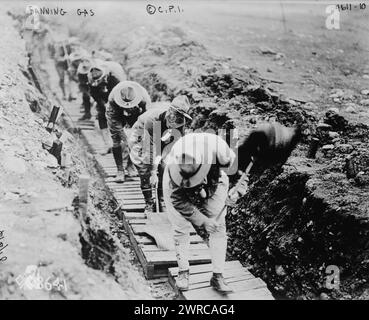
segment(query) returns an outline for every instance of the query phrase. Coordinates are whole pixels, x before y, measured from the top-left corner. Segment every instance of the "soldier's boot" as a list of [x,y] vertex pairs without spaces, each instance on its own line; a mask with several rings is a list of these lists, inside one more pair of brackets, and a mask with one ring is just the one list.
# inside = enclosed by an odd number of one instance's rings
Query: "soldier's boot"
[[125,181],[125,176],[123,167],[122,148],[123,147],[119,146],[117,147],[113,147],[112,150],[113,155],[117,168],[117,174],[115,178],[115,182],[122,183]]
[[210,284],[214,289],[222,294],[227,294],[233,292],[233,290],[229,287],[222,274],[220,273],[213,273],[213,275],[210,281]]
[[111,153],[112,151],[112,143],[110,135],[107,128],[105,129],[101,129],[101,133],[104,143],[104,151],[101,152],[101,155],[105,155]]
[[79,121],[90,120],[92,116],[91,113],[85,113],[83,116],[78,119]]
[[147,217],[152,214],[154,213],[155,209],[155,204],[153,199],[152,198],[152,190],[144,190],[146,191],[142,191],[144,196],[145,202],[145,206],[144,213],[146,216]]
[[187,291],[189,288],[189,270],[183,270],[185,271],[180,271],[178,272],[178,276],[176,280],[176,284],[177,288],[181,291]]

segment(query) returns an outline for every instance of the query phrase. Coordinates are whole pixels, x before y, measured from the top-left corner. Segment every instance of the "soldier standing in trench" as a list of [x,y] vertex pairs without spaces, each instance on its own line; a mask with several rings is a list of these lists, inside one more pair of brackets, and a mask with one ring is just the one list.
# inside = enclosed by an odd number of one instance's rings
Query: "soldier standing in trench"
[[78,39],[73,37],[66,39],[61,39],[57,40],[50,46],[51,56],[55,62],[55,66],[59,79],[59,85],[61,89],[63,99],[66,100],[67,98],[67,92],[68,94],[68,101],[72,101],[74,99],[72,95],[71,88],[71,80],[68,70],[70,66],[70,57],[71,53],[76,51],[80,46]]
[[83,51],[79,52],[71,53],[71,63],[70,67],[68,71],[72,79],[78,83],[79,90],[82,94],[82,106],[84,111],[84,115],[78,120],[80,121],[87,120],[91,119],[91,100],[89,90],[88,77],[88,73],[92,65],[91,60],[87,52]]
[[[159,107],[149,110],[140,116],[137,121],[133,126],[129,141],[130,149],[130,158],[135,165],[139,174],[141,182],[141,189],[146,203],[145,210],[146,215],[152,214],[155,210],[155,204],[161,211],[163,206],[163,194],[162,185],[163,163],[174,142],[184,135],[186,121],[191,121],[192,119],[188,114],[190,104],[186,96],[178,96],[171,102],[161,102]],[[158,203],[155,202],[155,196],[153,193],[153,186],[156,193],[157,191],[157,199]]]
[[[123,81],[116,85],[109,96],[106,113],[107,121],[113,143],[113,154],[117,168],[117,173],[115,181],[121,183],[125,181],[125,175],[132,177],[136,175],[136,173],[129,155],[128,143],[126,134],[124,130],[125,127],[131,127],[136,122],[137,118],[149,108],[151,104],[151,99],[145,88],[136,82],[132,81]],[[123,167],[123,158],[126,160],[126,171]]]
[[[46,61],[46,56],[48,47],[47,43],[51,40],[52,35],[50,34],[52,33],[46,22],[42,20],[40,21],[34,21],[33,19],[33,23],[29,23],[25,22],[21,31],[22,36],[26,42],[26,50],[29,56],[32,58],[33,62],[36,62],[41,70],[45,70],[43,65]],[[25,20],[28,21],[28,19]]]
[[[248,134],[243,140],[239,142],[237,152],[238,158],[239,172],[245,172],[246,168],[251,164],[258,168],[258,171],[261,172],[273,166],[282,166],[287,160],[293,150],[301,139],[302,135],[301,129],[299,126],[295,127],[287,127],[276,122],[271,123],[264,123],[259,125]],[[234,187],[230,192],[230,196],[229,200],[234,203],[247,192],[247,178],[238,188]]]
[[97,119],[105,145],[105,150],[101,154],[106,154],[112,152],[112,144],[110,136],[108,132],[108,125],[106,115],[106,106],[110,94],[115,86],[122,81],[126,81],[127,77],[125,72],[122,67],[118,62],[110,61],[103,61],[95,59],[92,62],[88,75],[89,93],[96,103],[97,115]]
[[179,289],[184,291],[189,289],[189,257],[191,224],[205,228],[209,235],[209,245],[212,262],[213,274],[209,284],[216,290],[225,294],[233,291],[227,284],[223,276],[226,254],[227,242],[225,218],[227,211],[225,207],[229,185],[229,180],[225,171],[232,166],[236,156],[223,139],[217,135],[206,133],[191,133],[176,141],[168,157],[163,179],[164,193],[164,199],[170,221],[173,229],[175,249],[179,271],[176,284]]
[[163,179],[165,205],[168,211],[168,217],[172,224],[176,254],[179,271],[176,284],[179,289],[184,291],[189,289],[189,248],[190,224],[204,227],[209,234],[209,245],[213,268],[213,275],[209,284],[216,290],[224,294],[233,292],[224,279],[223,274],[227,245],[225,225],[225,217],[227,210],[227,205],[232,205],[247,192],[247,175],[253,163],[260,165],[264,169],[271,166],[284,164],[301,138],[301,128],[288,128],[277,123],[267,123],[251,131],[249,135],[241,141],[237,149],[238,161],[238,170],[245,171],[235,186],[228,193],[229,181],[224,169],[232,166],[236,156],[223,139],[213,134],[205,133],[193,133],[185,136],[176,142],[168,158]]

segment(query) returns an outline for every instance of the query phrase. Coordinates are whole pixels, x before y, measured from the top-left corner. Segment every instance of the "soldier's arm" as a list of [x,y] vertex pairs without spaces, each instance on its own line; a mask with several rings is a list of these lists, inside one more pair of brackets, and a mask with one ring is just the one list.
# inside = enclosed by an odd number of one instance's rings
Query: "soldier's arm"
[[170,199],[171,197],[171,202],[176,211],[177,211],[187,220],[199,227],[204,225],[209,219],[196,208],[191,202],[186,195],[183,189],[177,186],[171,182],[171,192]]
[[254,130],[239,144],[238,149],[238,160],[239,170],[244,171],[248,166],[253,159],[256,159],[268,149],[268,138],[265,132],[258,130]]

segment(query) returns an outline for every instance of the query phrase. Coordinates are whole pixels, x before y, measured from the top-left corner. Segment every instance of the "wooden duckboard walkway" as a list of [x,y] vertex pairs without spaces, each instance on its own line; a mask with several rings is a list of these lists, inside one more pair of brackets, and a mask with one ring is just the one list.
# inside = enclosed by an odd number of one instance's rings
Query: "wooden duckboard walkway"
[[[153,238],[146,234],[144,230],[144,225],[148,222],[144,212],[145,202],[141,191],[139,178],[137,177],[123,183],[117,183],[113,181],[116,173],[116,166],[112,154],[100,155],[100,152],[104,150],[104,144],[101,137],[94,128],[92,120],[84,121],[80,128],[81,122],[77,119],[81,117],[81,114],[72,109],[77,107],[66,104],[66,111],[73,121],[75,126],[81,129],[82,137],[94,157],[98,171],[104,177],[106,185],[115,199],[119,204],[121,208],[119,214],[125,228],[138,258],[143,268],[146,277],[150,279],[167,276],[169,268],[177,265],[175,252],[162,250],[158,248]],[[208,263],[211,261],[208,247],[202,239],[193,229],[190,237],[191,241],[190,248],[191,252],[190,263],[194,265],[204,263]]]
[[105,180],[107,186],[114,197],[121,207],[119,214],[137,256],[143,268],[146,278],[150,279],[168,276],[169,282],[178,294],[179,298],[187,300],[228,300],[232,299],[243,300],[272,300],[273,297],[262,280],[255,277],[237,261],[227,261],[224,275],[234,292],[225,296],[211,288],[209,282],[212,274],[209,248],[193,228],[190,237],[190,287],[188,291],[180,292],[176,287],[175,282],[178,272],[175,251],[165,251],[158,248],[154,240],[144,232],[144,225],[148,222],[144,212],[145,203],[140,188],[140,182],[138,176],[124,183],[117,183],[113,181],[116,171],[113,154],[99,155],[104,149],[104,144],[100,135],[94,129],[94,114],[90,120],[78,121],[82,113],[75,104],[65,103],[64,109],[69,114],[63,118],[72,126],[80,129],[85,142],[94,155],[96,167]]
[[176,279],[178,275],[178,267],[170,268],[168,271],[169,282],[179,295],[180,298],[186,300],[274,300],[265,283],[259,278],[254,277],[247,269],[243,267],[239,261],[227,261],[225,267],[224,276],[227,282],[234,292],[227,295],[222,295],[210,286],[210,281],[212,274],[212,268],[211,264],[205,264],[194,266],[190,266],[190,283],[188,291],[179,291],[175,284]]

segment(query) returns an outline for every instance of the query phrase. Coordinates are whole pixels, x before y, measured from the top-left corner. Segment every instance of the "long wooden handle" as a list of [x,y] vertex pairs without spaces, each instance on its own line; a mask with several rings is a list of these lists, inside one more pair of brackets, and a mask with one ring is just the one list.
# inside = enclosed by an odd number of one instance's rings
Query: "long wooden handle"
[[155,198],[156,208],[156,212],[159,213],[160,211],[159,197],[158,194],[158,186],[156,186],[155,189]]
[[[241,185],[247,177],[253,165],[253,164],[252,160],[241,177],[237,183],[234,189],[228,196],[232,196],[233,195],[237,192]],[[224,205],[223,209],[221,211],[215,220],[215,221],[219,221],[221,216],[222,216],[227,207],[227,205]]]
[[239,189],[241,185],[247,177],[253,165],[253,162],[250,162],[244,173],[243,173],[241,177],[237,183],[235,187],[230,194],[230,196],[234,195]]

